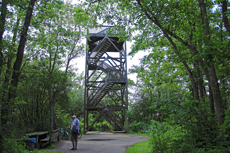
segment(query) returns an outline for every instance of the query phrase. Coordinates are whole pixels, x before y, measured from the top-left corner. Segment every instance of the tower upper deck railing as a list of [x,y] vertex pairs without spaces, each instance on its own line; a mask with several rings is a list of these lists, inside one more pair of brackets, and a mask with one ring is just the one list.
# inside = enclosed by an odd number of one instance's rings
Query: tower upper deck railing
[[88,34],[91,36],[104,37],[109,33],[109,36],[112,36],[120,33],[122,31],[116,31],[118,30],[113,27],[115,26],[103,26],[101,27],[91,28],[88,30]]

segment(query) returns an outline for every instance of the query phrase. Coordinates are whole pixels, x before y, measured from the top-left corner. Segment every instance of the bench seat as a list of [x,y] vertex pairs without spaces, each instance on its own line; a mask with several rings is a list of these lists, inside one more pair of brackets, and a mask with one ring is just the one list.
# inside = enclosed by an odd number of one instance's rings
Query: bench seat
[[61,131],[59,127],[58,129],[54,130],[52,130],[49,137],[45,138],[40,140],[41,144],[40,143],[40,148],[42,148],[42,144],[45,143],[49,144],[50,146],[52,144],[52,140],[56,139],[56,137],[59,142],[59,135]]

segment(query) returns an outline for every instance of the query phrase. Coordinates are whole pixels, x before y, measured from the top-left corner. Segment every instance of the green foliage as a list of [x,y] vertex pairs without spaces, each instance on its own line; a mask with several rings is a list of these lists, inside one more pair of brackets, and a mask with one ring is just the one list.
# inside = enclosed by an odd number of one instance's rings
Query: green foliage
[[151,142],[147,141],[143,141],[145,142],[141,142],[134,145],[135,146],[128,147],[126,151],[124,152],[127,153],[150,153],[151,151],[150,144],[149,143]]
[[203,148],[195,148],[195,150],[194,148],[192,152],[197,153],[218,153],[229,152],[229,149],[225,148],[210,149],[207,149],[207,150]]
[[56,145],[54,144],[51,145],[46,148],[47,149],[55,149]]
[[[71,124],[71,115],[75,114],[83,119],[83,81],[84,77],[83,74],[75,74],[77,69],[72,67],[71,60],[83,55],[85,44],[81,41],[85,36],[87,27],[94,21],[86,11],[82,5],[78,4],[77,5],[59,0],[37,1],[32,12],[32,17],[27,37],[22,41],[26,41],[25,49],[20,55],[22,62],[20,72],[16,71],[20,77],[15,88],[13,88],[13,94],[10,90],[12,87],[12,76],[15,66],[13,65],[17,57],[17,49],[20,42],[20,39],[27,8],[31,0],[22,2],[16,1],[12,1],[6,15],[6,26],[2,32],[7,29],[2,39],[4,45],[2,48],[2,41],[0,43],[0,50],[1,54],[0,61],[0,98],[1,125],[0,130],[7,129],[6,131],[28,130],[28,132],[50,130],[50,117],[53,112],[55,104],[57,104],[55,112],[56,116],[52,116],[56,121],[56,125],[59,127]],[[3,115],[3,109],[7,110],[6,115]],[[16,93],[13,98],[9,96]],[[17,63],[16,67],[21,65]],[[75,81],[79,79],[77,83]]]
[[80,127],[82,130],[83,133],[84,122],[84,118],[81,118],[80,121]]
[[189,152],[190,150],[193,146],[193,142],[190,142],[190,146],[186,146],[189,145],[185,143],[186,133],[181,127],[177,125],[173,126],[170,125],[166,122],[161,122],[153,121],[151,125],[151,129],[149,132],[150,136],[150,140],[151,148],[152,152],[163,152],[168,153],[185,152]]
[[[7,124],[3,127],[15,125],[15,130],[20,128],[35,131],[49,129],[50,104],[56,105],[57,126],[66,126],[71,123],[70,116],[75,114],[81,121],[81,127],[83,127],[83,96],[84,90],[83,85],[84,73],[76,76],[68,62],[83,54],[85,45],[80,42],[81,38],[86,36],[85,30],[95,22],[91,15],[95,15],[95,18],[102,19],[104,23],[114,25],[116,30],[120,32],[121,39],[134,41],[130,55],[144,50],[150,53],[141,60],[141,65],[133,67],[132,73],[137,73],[138,81],[136,85],[132,80],[128,80],[135,92],[130,95],[130,111],[128,115],[129,119],[131,132],[151,132],[152,144],[157,151],[168,152],[230,152],[223,149],[228,147],[230,132],[229,98],[230,92],[229,79],[230,75],[229,66],[230,58],[229,31],[226,30],[223,18],[225,14],[222,9],[224,1],[215,0],[215,6],[212,0],[204,1],[208,25],[204,26],[204,17],[200,7],[199,1],[191,0],[192,1],[182,0],[178,1],[170,0],[152,1],[102,0],[96,1],[86,0],[87,12],[82,5],[73,5],[60,0],[37,1],[27,36],[26,50],[23,60],[23,65],[20,70],[18,87],[14,89],[17,93],[17,98],[9,101],[8,97],[12,81],[13,63],[16,59],[19,37],[22,30],[29,1],[9,1],[6,18],[4,36],[0,44],[1,57],[0,76],[0,109],[5,108],[6,102],[10,102],[8,116],[1,116],[1,120],[8,118]],[[24,146],[8,139],[5,146],[11,152],[24,152]],[[111,131],[113,129],[105,120],[101,119],[91,128],[98,131],[102,126],[107,125]],[[211,90],[220,95],[215,96],[214,100],[217,113],[211,112]],[[217,127],[225,114],[217,114],[222,110],[226,110],[223,126]],[[99,114],[96,113],[88,117],[91,124]],[[209,75],[217,80],[214,84],[208,79]],[[220,105],[224,106],[220,110],[216,107]],[[208,85],[219,85],[215,88]],[[229,6],[225,12],[229,14]],[[151,122],[153,119],[160,122]],[[224,143],[219,139],[224,138]],[[210,73],[212,69],[215,73]]]
[[4,145],[3,143],[4,148],[3,151],[2,149],[3,153],[27,153],[31,152],[26,149],[26,145],[23,141],[17,142],[16,140],[8,138],[9,139],[5,139],[4,137]]
[[[209,152],[217,152],[215,153],[229,152],[229,148],[227,148],[228,144],[228,142],[224,142],[218,143],[218,140],[212,139],[214,140],[211,140],[207,137],[203,137],[203,139],[201,139],[201,137],[194,137],[192,129],[188,130],[182,126],[178,124],[170,124],[167,122],[163,122],[153,121],[151,125],[150,126],[148,133],[150,134],[150,143],[152,152],[160,152],[173,153],[182,152],[195,153],[200,152],[198,153]],[[209,145],[210,142],[213,142],[214,145]],[[204,136],[206,134],[201,134],[201,136]]]
[[[113,131],[113,129],[111,125],[103,118],[101,118],[92,126],[91,131],[106,131],[106,126],[108,126],[107,132],[108,131]],[[89,118],[88,116],[89,121],[89,125],[91,125],[99,114],[95,113],[96,114],[89,114]]]
[[[2,153],[51,153],[54,151],[45,151],[34,149],[33,151],[29,151],[27,148],[26,144],[23,140],[18,142],[15,139],[7,138],[8,139],[4,138],[4,141],[1,141],[5,143],[3,143],[4,149],[3,147]],[[50,145],[52,146],[47,147],[47,149],[53,149],[55,148],[55,144]],[[57,153],[61,153],[63,152],[57,151]]]
[[221,131],[220,136],[223,136],[223,139],[226,140],[226,139],[229,140],[230,136],[230,107],[226,112],[225,120],[223,125],[221,127]]
[[71,120],[70,115],[69,113],[65,113],[67,112],[63,109],[62,109],[60,105],[56,104],[55,106],[56,112],[55,112],[57,119],[56,121],[57,127],[68,127],[69,124],[70,126]]
[[145,133],[148,129],[148,125],[144,122],[140,122],[142,121],[138,122],[133,122],[129,124],[129,129],[131,133]]

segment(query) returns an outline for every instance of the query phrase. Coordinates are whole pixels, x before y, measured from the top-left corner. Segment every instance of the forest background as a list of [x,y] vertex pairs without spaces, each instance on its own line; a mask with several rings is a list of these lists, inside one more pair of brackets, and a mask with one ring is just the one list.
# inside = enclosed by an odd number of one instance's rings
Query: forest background
[[[129,94],[129,114],[130,132],[149,133],[152,152],[229,152],[230,117],[229,108],[230,45],[229,41],[230,31],[230,2],[226,0],[140,0],[129,1],[125,0],[90,0],[74,4],[60,0],[2,0],[0,3],[1,7],[0,26],[0,89],[1,127],[0,140],[1,150],[11,149],[14,144],[10,140],[9,135],[17,130],[26,129],[30,132],[44,130],[51,130],[57,127],[66,127],[71,121],[70,117],[74,114],[83,120],[84,73],[78,74],[71,62],[84,54],[86,47],[84,42],[86,37],[86,28],[98,26],[97,20],[101,20],[103,24],[112,25],[122,32],[122,40],[133,41],[132,49],[129,55],[133,56],[140,51],[144,50],[149,53],[141,60],[141,64],[133,67],[129,73],[137,73],[137,83],[129,79],[128,84],[130,91],[136,91]],[[104,119],[93,126],[93,130],[102,130],[102,125],[108,125],[111,131],[111,127]],[[125,31],[121,30],[122,26],[127,26]]]

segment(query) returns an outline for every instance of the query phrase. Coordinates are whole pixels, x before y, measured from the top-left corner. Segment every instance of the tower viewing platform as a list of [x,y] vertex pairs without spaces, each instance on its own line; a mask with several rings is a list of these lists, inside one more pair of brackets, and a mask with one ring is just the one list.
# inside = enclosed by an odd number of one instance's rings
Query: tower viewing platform
[[[124,122],[126,122],[126,111],[128,107],[127,84],[127,70],[126,49],[126,45],[125,41],[119,41],[118,33],[113,27],[109,26],[105,26],[101,27],[93,28],[88,30],[89,39],[87,39],[88,50],[86,52],[85,82],[85,87],[84,116],[85,122],[84,127],[84,131],[89,131],[96,122],[100,120],[101,117],[104,117],[108,123],[112,126],[114,131],[118,131],[125,130]],[[96,117],[94,122],[89,127],[88,122],[88,115],[96,112]]]

